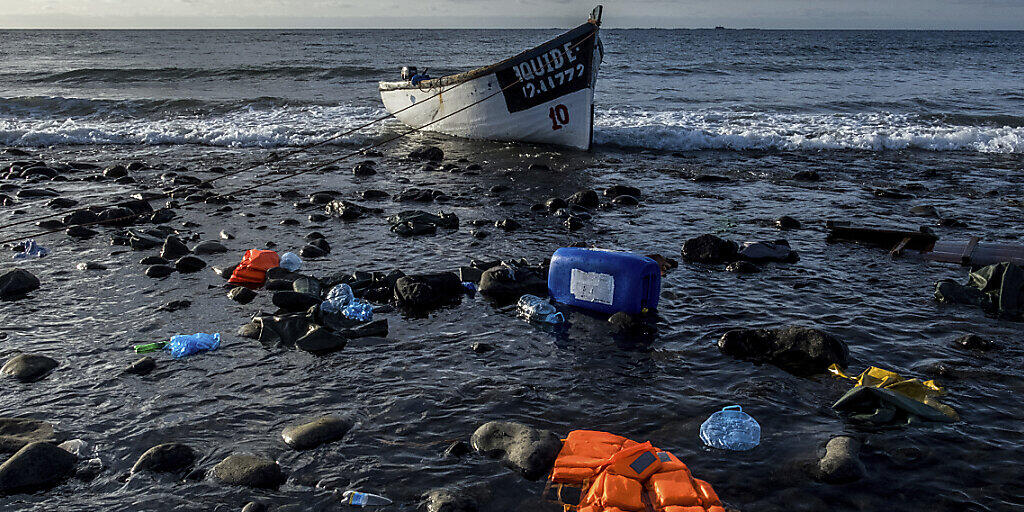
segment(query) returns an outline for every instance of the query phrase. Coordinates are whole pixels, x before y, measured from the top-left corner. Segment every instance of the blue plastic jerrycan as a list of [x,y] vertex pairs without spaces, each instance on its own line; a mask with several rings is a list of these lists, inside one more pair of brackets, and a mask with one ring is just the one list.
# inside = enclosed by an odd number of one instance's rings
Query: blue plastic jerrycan
[[749,450],[759,445],[761,433],[760,425],[750,416],[742,411],[741,405],[732,405],[724,408],[720,411],[714,413],[700,426],[700,437],[706,445],[715,448],[739,451]]
[[595,249],[573,248],[560,248],[552,255],[548,276],[549,293],[557,302],[608,314],[620,312],[635,314],[656,310],[660,294],[661,278],[659,265],[653,259],[629,253]]

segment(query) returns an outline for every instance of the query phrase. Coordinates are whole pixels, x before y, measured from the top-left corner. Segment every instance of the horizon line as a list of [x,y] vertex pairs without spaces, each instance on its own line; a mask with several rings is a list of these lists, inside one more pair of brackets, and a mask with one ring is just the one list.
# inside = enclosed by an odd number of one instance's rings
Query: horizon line
[[[331,30],[506,30],[532,31],[567,30],[565,26],[557,26],[536,28],[514,27],[414,27],[404,26],[382,27],[291,27],[287,26],[277,27],[178,27],[174,28],[162,27],[46,27],[6,27],[0,26],[0,30],[21,31],[37,30],[44,31],[78,30],[109,31],[203,31],[226,30],[263,30],[272,31],[285,30],[308,31]],[[849,31],[907,32],[1024,32],[1024,28],[1009,29],[979,28],[795,28],[729,27],[709,26],[707,27],[602,27],[603,30],[689,30],[728,31],[832,31],[836,32]]]

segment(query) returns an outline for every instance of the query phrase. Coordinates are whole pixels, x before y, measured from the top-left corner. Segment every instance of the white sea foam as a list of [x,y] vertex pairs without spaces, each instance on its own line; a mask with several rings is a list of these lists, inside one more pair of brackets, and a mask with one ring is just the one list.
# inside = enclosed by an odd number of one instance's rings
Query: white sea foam
[[[267,109],[243,108],[220,114],[202,115],[173,114],[160,117],[133,118],[121,116],[44,117],[0,116],[0,145],[17,146],[38,146],[84,144],[190,144],[233,147],[279,147],[315,143],[354,128],[384,114],[381,108],[312,105],[308,106],[284,106]],[[338,142],[360,144],[381,133],[383,128],[382,124],[377,124],[342,138]]]
[[[980,119],[978,123],[952,124],[905,114],[791,114],[713,111],[647,111],[639,109],[599,109],[595,129],[595,142],[608,146],[676,151],[705,150],[780,150],[784,151],[857,150],[877,151],[907,149],[1001,153],[1024,153],[1024,126],[1005,126]],[[6,111],[0,110],[0,146],[37,146],[83,144],[190,144],[233,147],[283,147],[318,142],[384,115],[383,108],[373,107],[274,104],[263,100],[242,108],[211,107],[189,103],[175,104],[63,98],[29,98],[10,103]],[[342,138],[340,142],[362,144],[397,125],[391,119]]]
[[639,110],[608,110],[597,114],[594,142],[613,146],[682,151],[707,149],[728,150],[864,150],[875,151],[909,149],[937,151],[965,151],[999,153],[1024,153],[1024,128],[1004,126],[960,126],[921,121],[917,116],[886,114],[799,115],[741,112],[647,112]]

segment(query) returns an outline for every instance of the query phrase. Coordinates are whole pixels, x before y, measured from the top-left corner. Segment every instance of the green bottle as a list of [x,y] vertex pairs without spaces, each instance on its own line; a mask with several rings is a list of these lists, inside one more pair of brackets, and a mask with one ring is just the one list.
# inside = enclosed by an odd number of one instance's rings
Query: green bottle
[[143,344],[134,346],[134,349],[137,354],[147,353],[157,351],[165,347],[168,344],[165,342],[154,342],[156,343]]

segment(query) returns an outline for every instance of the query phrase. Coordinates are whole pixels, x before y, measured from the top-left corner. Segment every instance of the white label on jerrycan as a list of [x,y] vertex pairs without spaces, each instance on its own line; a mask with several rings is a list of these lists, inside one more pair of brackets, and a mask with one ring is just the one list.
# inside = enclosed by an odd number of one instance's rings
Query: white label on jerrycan
[[570,291],[571,295],[577,299],[582,301],[612,305],[614,293],[614,278],[612,275],[593,272],[586,272],[575,268],[571,270]]

